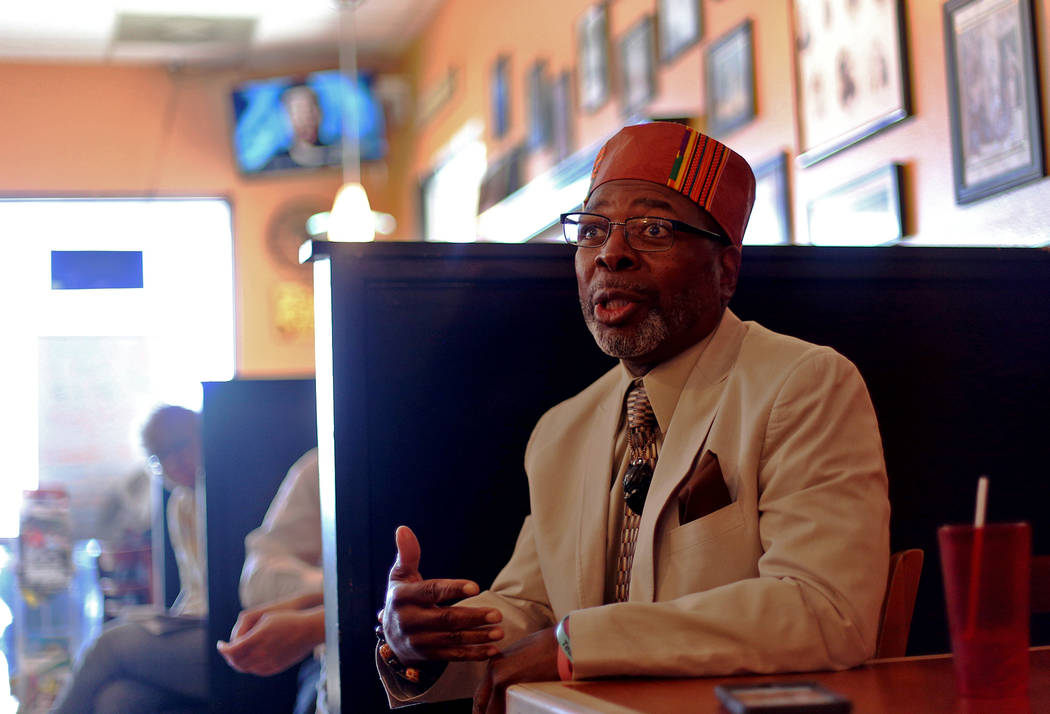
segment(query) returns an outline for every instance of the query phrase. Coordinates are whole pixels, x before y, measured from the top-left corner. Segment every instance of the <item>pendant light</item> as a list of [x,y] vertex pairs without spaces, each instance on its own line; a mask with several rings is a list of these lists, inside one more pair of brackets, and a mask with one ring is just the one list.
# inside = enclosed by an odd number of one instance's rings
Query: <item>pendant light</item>
[[358,88],[359,81],[357,67],[355,19],[354,15],[357,7],[364,0],[339,0],[339,58],[340,70],[350,86],[350,93],[342,108],[342,154],[343,184],[336,195],[328,223],[328,237],[331,241],[354,242],[365,242],[375,240],[375,220],[371,210],[366,192],[361,182]]

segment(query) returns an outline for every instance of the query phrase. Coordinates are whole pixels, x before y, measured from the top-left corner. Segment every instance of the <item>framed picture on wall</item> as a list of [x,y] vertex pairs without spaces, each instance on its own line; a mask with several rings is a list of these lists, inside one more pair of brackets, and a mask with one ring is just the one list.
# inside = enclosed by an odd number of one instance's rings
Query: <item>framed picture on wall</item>
[[755,96],[752,21],[746,20],[710,45],[707,50],[705,59],[706,79],[707,131],[718,139],[752,120],[755,116]]
[[892,163],[808,201],[809,242],[814,245],[827,246],[871,246],[895,243],[903,238],[903,229],[900,184],[902,168],[900,164]]
[[785,245],[791,243],[791,231],[787,166],[787,154],[782,153],[756,166],[754,171],[756,180],[756,197],[743,241],[744,245]]
[[552,146],[554,150],[555,160],[559,161],[569,155],[572,151],[575,143],[573,101],[573,86],[571,70],[564,70],[554,79],[551,91],[551,106],[553,134],[552,139]]
[[699,41],[702,34],[701,0],[658,0],[657,26],[660,62],[665,63],[670,62]]
[[552,124],[550,86],[546,60],[537,60],[529,71],[527,79],[529,123],[528,134],[528,146],[531,150],[550,146],[552,135]]
[[1036,66],[1031,0],[950,0],[943,7],[955,198],[961,204],[972,202],[1037,179],[1044,175],[1040,104]]
[[800,164],[809,166],[904,119],[910,112],[904,25],[903,0],[792,0],[795,35],[797,100]]
[[507,132],[509,127],[510,97],[510,57],[501,54],[496,60],[493,66],[491,80],[491,101],[492,123],[492,134],[494,138],[502,138]]
[[625,33],[619,43],[619,70],[623,110],[623,114],[629,116],[637,114],[651,101],[655,94],[655,58],[652,17],[645,16]]
[[579,105],[585,112],[594,112],[604,105],[610,93],[608,10],[606,3],[602,2],[588,7],[577,22],[577,63],[579,75]]

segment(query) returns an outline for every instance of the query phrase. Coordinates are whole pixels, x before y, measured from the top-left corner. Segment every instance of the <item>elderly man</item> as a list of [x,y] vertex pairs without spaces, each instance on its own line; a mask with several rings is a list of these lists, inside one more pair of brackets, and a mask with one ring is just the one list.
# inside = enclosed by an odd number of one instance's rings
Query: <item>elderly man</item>
[[208,687],[204,616],[208,614],[203,541],[197,525],[195,492],[202,460],[199,414],[183,407],[164,405],[153,412],[143,429],[142,438],[150,473],[172,491],[167,506],[167,527],[178,566],[180,593],[168,613],[112,621],[79,658],[72,677],[52,707],[53,714],[81,714],[102,713],[143,714],[156,711],[195,712],[207,710]]
[[[561,216],[567,241],[576,246],[575,266],[584,318],[598,345],[621,363],[581,393],[549,410],[536,426],[524,456],[532,504],[509,562],[486,593],[465,579],[424,580],[419,573],[420,546],[411,530],[399,527],[381,622],[377,663],[392,705],[474,696],[476,712],[501,712],[505,687],[522,681],[619,676],[690,676],[848,668],[872,656],[887,570],[889,505],[880,436],[868,392],[854,365],[837,353],[740,320],[726,307],[737,284],[743,236],[754,198],[754,174],[741,156],[709,137],[677,124],[653,123],[624,128],[606,143],[596,158],[584,211]],[[448,600],[474,595],[449,608]]]

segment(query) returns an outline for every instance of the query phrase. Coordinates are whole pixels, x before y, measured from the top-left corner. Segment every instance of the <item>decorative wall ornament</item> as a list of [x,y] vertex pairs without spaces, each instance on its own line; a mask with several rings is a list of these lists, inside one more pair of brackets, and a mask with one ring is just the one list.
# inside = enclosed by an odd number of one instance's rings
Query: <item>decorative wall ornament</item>
[[743,242],[747,245],[774,245],[791,243],[791,233],[789,187],[787,167],[787,157],[785,153],[779,153],[774,157],[758,165],[754,169],[756,180],[756,197]]
[[754,71],[752,21],[746,20],[713,43],[707,50],[705,60],[706,79],[705,83],[708,132],[719,139],[754,119],[756,109]]
[[910,113],[903,6],[902,0],[793,0],[795,35],[797,100],[800,164],[809,166],[907,117]]
[[586,112],[593,113],[606,103],[610,94],[608,8],[604,1],[587,8],[577,23],[577,62],[579,77],[579,106]]
[[491,78],[491,110],[492,114],[491,133],[494,138],[502,138],[508,131],[510,119],[510,57],[506,55],[501,55],[496,60],[493,66]]
[[891,163],[810,200],[808,206],[809,242],[814,245],[829,246],[870,246],[896,243],[904,237],[900,186],[901,164]]
[[529,71],[526,82],[529,120],[528,129],[528,148],[534,150],[549,147],[552,141],[553,128],[552,107],[552,88],[546,60],[537,60],[532,66]]
[[972,202],[1037,179],[1044,175],[1041,111],[1036,63],[1031,0],[952,0],[944,5],[944,28],[953,161],[955,200],[961,204]]
[[659,0],[657,14],[657,26],[659,53],[661,63],[670,63],[700,40],[703,31],[701,6],[699,0]]
[[452,66],[435,82],[423,90],[418,101],[417,126],[421,127],[428,123],[452,98],[458,86],[458,69]]
[[622,110],[625,116],[637,115],[653,98],[656,90],[655,55],[652,17],[647,15],[628,30],[619,42],[619,70]]

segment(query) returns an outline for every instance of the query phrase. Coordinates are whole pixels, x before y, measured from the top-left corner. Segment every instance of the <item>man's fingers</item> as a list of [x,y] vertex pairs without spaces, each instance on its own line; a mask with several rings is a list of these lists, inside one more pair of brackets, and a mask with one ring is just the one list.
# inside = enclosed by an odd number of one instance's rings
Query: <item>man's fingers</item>
[[485,608],[419,606],[402,605],[398,609],[398,615],[395,622],[398,630],[407,633],[427,632],[440,633],[490,627],[502,621],[502,615],[498,610]]
[[[387,605],[399,608],[408,605],[415,605],[423,607],[431,607],[447,601],[456,600],[479,593],[479,586],[472,581],[460,579],[431,579],[414,582],[403,582],[391,587],[388,591],[388,598]],[[462,608],[472,610],[475,608]]]
[[236,639],[251,629],[262,616],[262,612],[256,612],[242,611],[238,617],[230,636],[231,641]]
[[390,573],[390,580],[407,580],[412,581],[421,579],[419,572],[419,565],[421,554],[419,542],[412,530],[406,526],[399,526],[395,532],[395,539],[397,554],[395,561]]
[[236,642],[225,642],[221,641],[217,642],[217,649],[231,667],[238,671],[245,672],[245,667],[250,661],[252,653],[252,649],[251,645],[245,645],[243,640]]
[[410,635],[410,643],[417,651],[429,653],[441,649],[454,649],[466,646],[490,645],[502,639],[505,634],[502,628],[494,627],[439,632],[437,631],[423,631]]
[[499,649],[491,645],[479,645],[475,646],[444,648],[437,648],[426,652],[425,661],[485,661],[491,659],[499,654]]

